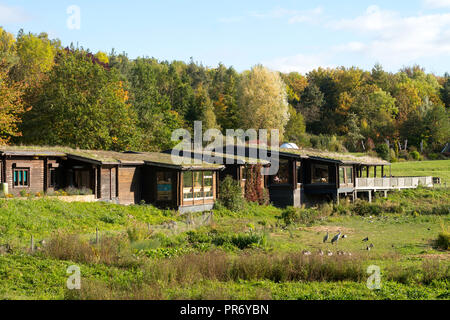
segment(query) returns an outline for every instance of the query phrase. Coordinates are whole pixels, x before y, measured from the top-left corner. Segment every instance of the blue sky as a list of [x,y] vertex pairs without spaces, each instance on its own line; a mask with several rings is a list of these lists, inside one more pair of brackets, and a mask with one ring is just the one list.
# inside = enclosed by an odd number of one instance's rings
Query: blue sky
[[[95,52],[99,50],[109,52],[113,47],[118,52],[126,51],[131,58],[139,56],[155,57],[162,60],[181,60],[188,61],[190,57],[208,66],[215,66],[220,62],[242,71],[260,62],[274,70],[307,72],[318,67],[355,66],[370,70],[376,62],[381,63],[387,71],[395,71],[406,65],[419,64],[428,71],[441,75],[450,70],[450,0],[341,1],[277,1],[229,0],[225,1],[203,0],[178,1],[134,0],[124,1],[86,0],[54,1],[16,0],[12,1],[0,0],[0,26],[15,34],[21,27],[27,32],[37,33],[45,31],[52,37],[60,39],[64,45],[78,44]],[[81,11],[80,30],[68,29],[67,7],[77,5]]]

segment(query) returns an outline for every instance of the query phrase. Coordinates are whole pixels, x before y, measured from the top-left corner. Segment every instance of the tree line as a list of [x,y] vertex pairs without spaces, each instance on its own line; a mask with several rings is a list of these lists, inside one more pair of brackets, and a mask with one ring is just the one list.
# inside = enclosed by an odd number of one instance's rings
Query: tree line
[[450,139],[450,78],[448,74],[441,77],[424,71],[420,66],[404,67],[396,73],[387,72],[377,63],[370,72],[357,68],[319,68],[304,75],[295,72],[282,73],[269,70],[260,64],[247,71],[239,72],[222,64],[212,68],[196,62],[164,61],[145,57],[132,60],[124,53],[118,54],[113,50],[108,54],[101,52],[94,54],[85,48],[64,47],[59,40],[50,39],[46,33],[34,34],[21,31],[15,36],[0,27],[0,144],[63,145],[87,149],[156,151],[172,147],[171,132],[179,128],[192,129],[194,121],[203,121],[203,128],[232,129],[279,129],[282,140],[296,143],[301,146],[341,151],[366,152],[385,146],[392,159],[407,146],[428,153],[439,152]]

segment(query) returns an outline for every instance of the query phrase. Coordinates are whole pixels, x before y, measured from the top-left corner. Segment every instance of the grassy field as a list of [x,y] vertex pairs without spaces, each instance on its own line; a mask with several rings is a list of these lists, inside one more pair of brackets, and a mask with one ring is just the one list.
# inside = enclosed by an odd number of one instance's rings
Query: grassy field
[[400,162],[392,163],[392,175],[397,176],[427,176],[440,177],[443,183],[450,185],[450,160],[436,160],[434,161],[416,161]]
[[[124,206],[102,203],[65,203],[54,200],[42,199],[34,201],[0,199],[0,298],[7,299],[450,299],[450,253],[435,245],[438,234],[448,229],[450,218],[450,189],[419,189],[393,193],[386,199],[378,198],[373,205],[362,201],[355,204],[325,205],[318,208],[287,210],[249,204],[240,212],[232,212],[222,208],[215,210],[213,220],[205,223],[205,216],[199,214],[189,217],[194,224],[187,224],[186,218],[171,211],[162,211],[150,206]],[[66,290],[67,267],[75,264],[81,268],[82,288],[79,292]],[[380,266],[382,289],[370,291],[366,286],[368,265]],[[339,230],[347,236],[336,245],[321,242],[327,230],[333,236]],[[38,248],[33,252],[29,251],[31,233]],[[95,243],[95,228],[100,230],[100,243]],[[374,247],[368,252],[367,247],[371,242]]]

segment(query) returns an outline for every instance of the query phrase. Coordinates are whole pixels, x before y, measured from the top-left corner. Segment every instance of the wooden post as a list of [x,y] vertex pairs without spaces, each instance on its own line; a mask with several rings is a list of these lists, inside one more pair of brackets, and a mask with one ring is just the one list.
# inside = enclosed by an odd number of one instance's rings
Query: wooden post
[[372,195],[370,190],[368,191],[368,195],[369,203],[373,202],[372,201]]
[[381,177],[384,177],[384,166],[385,165],[381,166]]
[[31,252],[34,252],[34,238],[32,234],[31,237],[31,241],[30,248]]
[[368,179],[369,177],[369,166],[366,166],[366,175]]
[[100,243],[99,242],[99,231],[97,226],[96,231],[96,244]]
[[377,176],[377,166],[374,166],[374,178],[378,177]]

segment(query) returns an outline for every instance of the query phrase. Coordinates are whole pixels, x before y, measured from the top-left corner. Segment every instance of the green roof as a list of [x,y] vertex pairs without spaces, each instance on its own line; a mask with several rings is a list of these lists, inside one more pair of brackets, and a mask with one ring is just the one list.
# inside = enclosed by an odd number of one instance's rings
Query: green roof
[[208,169],[219,169],[224,166],[203,162],[197,163],[192,159],[185,157],[173,157],[169,154],[154,152],[134,152],[126,153],[110,151],[96,150],[87,150],[75,149],[67,147],[26,146],[2,146],[0,149],[0,155],[34,156],[51,156],[60,157],[64,156],[98,162],[100,164],[151,164],[176,168],[183,169],[193,169],[197,168]]
[[314,157],[327,159],[338,160],[344,163],[351,164],[376,165],[389,165],[389,162],[377,157],[370,156],[366,154],[362,153],[341,153],[308,148],[302,149],[280,149],[280,152],[292,153],[305,157],[310,158]]

